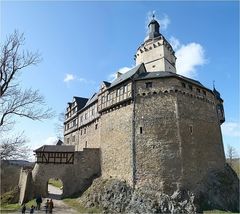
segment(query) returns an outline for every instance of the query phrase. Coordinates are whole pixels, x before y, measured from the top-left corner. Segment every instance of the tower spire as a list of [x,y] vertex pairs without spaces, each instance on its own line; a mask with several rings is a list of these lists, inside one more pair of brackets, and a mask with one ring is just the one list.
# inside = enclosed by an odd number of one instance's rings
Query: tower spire
[[148,26],[149,30],[149,34],[148,38],[151,39],[153,39],[159,36],[160,36],[160,34],[159,30],[160,26],[158,22],[155,20],[155,15],[153,11],[152,19],[149,24]]

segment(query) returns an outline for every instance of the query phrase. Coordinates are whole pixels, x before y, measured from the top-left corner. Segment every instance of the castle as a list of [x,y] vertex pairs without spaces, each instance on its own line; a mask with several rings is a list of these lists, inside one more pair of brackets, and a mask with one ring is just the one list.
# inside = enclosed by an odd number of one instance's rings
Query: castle
[[106,178],[114,178],[126,181],[134,187],[146,187],[169,193],[178,188],[183,187],[190,189],[197,185],[211,170],[224,168],[225,158],[220,125],[224,122],[223,101],[216,89],[212,90],[207,88],[197,81],[177,74],[175,65],[176,59],[175,52],[169,43],[160,32],[160,24],[153,18],[148,26],[149,33],[143,44],[138,47],[135,57],[136,67],[123,74],[117,72],[117,77],[112,83],[103,81],[99,91],[90,98],[74,97],[72,102],[68,103],[64,125],[64,145],[75,145],[75,151],[81,151],[87,148],[99,149],[100,157],[101,177]]

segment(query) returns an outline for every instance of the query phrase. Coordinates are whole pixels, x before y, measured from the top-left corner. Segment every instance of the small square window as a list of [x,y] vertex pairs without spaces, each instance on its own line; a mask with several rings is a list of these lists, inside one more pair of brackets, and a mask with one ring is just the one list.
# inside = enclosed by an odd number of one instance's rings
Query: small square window
[[192,85],[188,85],[189,89],[192,90],[192,88],[193,90]]
[[197,87],[197,92],[200,93],[200,89],[198,88]]
[[146,88],[152,88],[152,82],[146,82],[145,85],[146,83]]
[[185,83],[181,83],[182,85],[182,87],[186,88],[186,84]]

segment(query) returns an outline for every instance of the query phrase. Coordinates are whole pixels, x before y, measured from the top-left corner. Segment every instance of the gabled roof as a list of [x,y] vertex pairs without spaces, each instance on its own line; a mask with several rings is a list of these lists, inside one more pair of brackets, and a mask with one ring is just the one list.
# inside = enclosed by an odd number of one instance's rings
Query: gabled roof
[[33,151],[37,153],[38,152],[74,152],[75,150],[75,146],[73,145],[46,145],[42,146],[39,148]]
[[141,73],[146,72],[146,70],[144,64],[142,64],[144,63],[140,64],[133,68],[127,72],[123,74],[112,82],[109,88],[111,88],[123,82],[133,76],[137,73]]
[[76,101],[78,109],[79,110],[85,106],[88,100],[88,98],[78,97],[74,96],[74,98]]
[[63,143],[63,141],[59,139],[56,144],[57,145],[62,145]]
[[110,82],[104,81],[103,80],[103,84],[107,87],[108,87],[112,84]]
[[90,99],[88,101],[84,107],[84,108],[88,106],[97,100],[98,96],[97,92],[96,94],[95,92]]

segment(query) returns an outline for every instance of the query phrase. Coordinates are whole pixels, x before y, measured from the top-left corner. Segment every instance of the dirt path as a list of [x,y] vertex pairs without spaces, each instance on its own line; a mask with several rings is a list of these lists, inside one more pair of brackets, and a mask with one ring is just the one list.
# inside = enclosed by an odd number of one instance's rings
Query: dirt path
[[[44,207],[47,200],[48,199],[52,198],[54,206],[53,213],[58,214],[77,214],[78,212],[72,208],[70,207],[66,204],[59,198],[61,198],[62,190],[51,185],[48,186],[49,193],[49,197],[47,198],[43,198],[43,202],[41,205],[41,210],[34,210],[34,213],[42,213],[40,214],[46,213]],[[19,212],[11,213],[14,214],[21,213],[20,210]],[[26,213],[30,213],[30,212],[29,208],[26,212]]]

